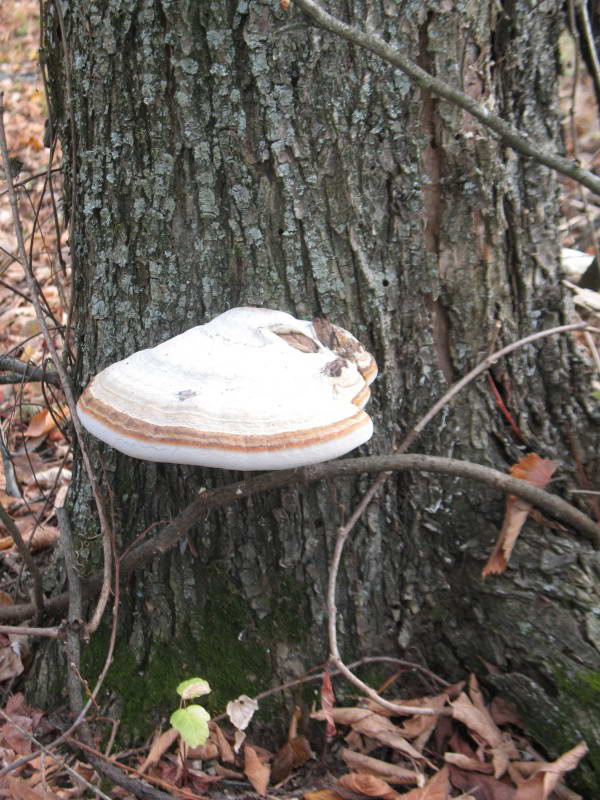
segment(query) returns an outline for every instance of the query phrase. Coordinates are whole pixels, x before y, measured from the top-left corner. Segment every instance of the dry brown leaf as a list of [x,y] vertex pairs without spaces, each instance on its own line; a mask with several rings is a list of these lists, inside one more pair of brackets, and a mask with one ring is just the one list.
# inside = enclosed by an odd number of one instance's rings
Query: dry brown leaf
[[339,778],[335,785],[335,789],[340,791],[343,797],[346,791],[369,797],[380,797],[389,800],[395,800],[401,796],[385,781],[365,773],[350,773]]
[[[401,734],[400,728],[392,723],[389,719],[373,712],[368,709],[354,708],[332,708],[331,714],[335,722],[346,725],[351,725],[355,731],[396,749],[417,760],[425,760],[423,755],[416,750]],[[325,716],[323,710],[310,714],[312,719],[324,720]]]
[[242,731],[246,728],[255,712],[258,708],[258,703],[253,699],[245,695],[241,695],[236,700],[227,702],[226,712],[231,722],[238,730]]
[[575,768],[579,762],[588,752],[588,748],[585,742],[581,742],[573,748],[562,755],[556,761],[545,764],[531,777],[520,782],[517,789],[514,800],[546,800],[566,772]]
[[301,766],[314,756],[308,741],[305,736],[296,736],[284,744],[277,753],[274,758],[271,768],[271,780],[273,784],[279,783],[287,778],[291,771]]
[[219,748],[213,741],[209,740],[204,744],[189,749],[187,753],[188,759],[203,761],[208,761],[213,760],[219,757]]
[[492,762],[494,767],[494,777],[501,778],[507,770],[511,758],[519,758],[519,753],[512,739],[509,734],[503,733],[502,735],[503,739],[501,743],[493,747],[491,751]]
[[244,772],[257,794],[265,796],[269,781],[270,773],[269,765],[262,762],[259,758],[254,748],[248,744],[244,746]]
[[290,742],[286,742],[275,755],[271,768],[271,779],[273,784],[277,784],[286,779],[292,772],[294,761],[293,751]]
[[68,407],[64,406],[59,409],[54,409],[52,414],[49,409],[45,408],[36,413],[31,419],[28,426],[23,435],[27,437],[36,437],[46,435],[58,427],[55,420],[64,421],[68,418]]
[[152,744],[150,751],[143,763],[139,768],[140,773],[145,772],[149,767],[157,763],[163,755],[179,737],[179,733],[175,728],[171,728],[166,731],[156,736]]
[[465,693],[461,693],[458,699],[450,704],[452,709],[452,716],[464,724],[485,743],[492,747],[500,747],[503,741],[502,733],[496,725],[493,720],[487,709],[480,709],[474,705]]
[[446,752],[444,755],[444,759],[446,763],[451,764],[465,770],[480,772],[486,774],[492,774],[494,770],[493,766],[490,764],[482,761],[475,757],[460,753]]
[[[373,716],[373,712],[367,709],[355,707],[334,707],[331,711],[331,715],[334,721],[342,725],[352,725],[356,722],[364,719],[368,717]],[[322,709],[311,713],[309,718],[326,722],[326,716]]]
[[20,643],[13,640],[8,646],[0,647],[0,681],[2,681],[14,678],[22,674],[24,670],[24,666],[21,657],[21,650]]
[[[389,701],[399,705],[418,708],[429,705],[430,702],[435,703],[437,698],[445,697],[447,699],[453,699],[458,696],[465,686],[464,680],[445,688],[444,692],[438,695],[405,699],[406,698],[393,698]],[[400,714],[388,708],[382,706],[376,701],[369,699],[364,707],[368,708],[372,711],[381,715],[390,717],[409,716],[408,714]],[[415,715],[415,718],[420,717],[425,715]]]
[[9,776],[7,782],[12,800],[60,800],[54,792],[50,792],[47,786],[38,790],[31,788],[25,780],[19,777]]
[[450,791],[448,767],[444,766],[439,772],[431,778],[425,786],[411,790],[410,792],[401,795],[403,800],[449,800],[450,796],[449,791]]
[[[494,550],[482,571],[483,579],[491,574],[499,574],[506,570],[513,547],[532,506],[527,501],[510,494],[506,498],[506,509],[503,524]],[[511,476],[525,481],[538,488],[544,488],[547,484],[555,470],[557,465],[551,460],[543,459],[535,453],[529,453],[510,469]]]
[[211,732],[211,737],[218,747],[220,759],[228,763],[235,763],[235,753],[220,728],[216,723],[211,721],[209,724],[209,728]]
[[380,760],[354,751],[348,748],[342,748],[340,755],[349,768],[358,772],[369,774],[393,784],[398,785],[406,785],[417,784],[420,776],[417,772],[406,769],[395,764]]
[[341,800],[341,796],[330,789],[324,789],[313,792],[308,792],[303,795],[303,800]]
[[213,767],[214,772],[224,778],[241,781],[244,777],[243,773],[237,770],[232,769],[224,766],[218,763],[216,763]]
[[336,735],[336,728],[332,714],[332,710],[335,705],[335,697],[332,686],[330,674],[324,671],[321,688],[321,707],[325,717],[326,723],[326,729],[325,734],[327,738],[331,738]]
[[71,471],[60,466],[53,466],[35,473],[36,482],[39,487],[48,489],[54,487],[58,480],[62,482],[69,482],[72,477]]
[[514,787],[489,775],[465,771],[450,764],[450,781],[455,788],[468,794],[473,793],[478,800],[516,800]]
[[33,537],[25,538],[26,543],[28,544],[31,551],[34,552],[53,546],[58,540],[60,533],[58,528],[48,525],[41,526],[38,526],[33,535]]
[[[404,722],[399,730],[409,739],[414,739],[413,744],[416,749],[421,753],[438,722],[438,715],[429,715],[417,714]],[[410,704],[416,707],[429,707],[437,710],[441,710],[445,706],[449,699],[447,694],[445,693],[439,695],[414,699]]]

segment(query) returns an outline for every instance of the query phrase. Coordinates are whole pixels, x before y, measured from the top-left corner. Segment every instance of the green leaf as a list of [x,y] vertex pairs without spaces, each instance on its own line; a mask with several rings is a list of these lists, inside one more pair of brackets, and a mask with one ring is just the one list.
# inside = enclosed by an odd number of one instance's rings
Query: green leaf
[[207,681],[203,679],[195,677],[181,682],[177,687],[176,692],[184,699],[189,699],[210,693],[211,689]]
[[210,719],[210,715],[202,706],[196,705],[192,705],[179,709],[172,714],[170,718],[170,723],[181,735],[187,744],[191,747],[196,747],[205,744],[209,736],[208,720]]

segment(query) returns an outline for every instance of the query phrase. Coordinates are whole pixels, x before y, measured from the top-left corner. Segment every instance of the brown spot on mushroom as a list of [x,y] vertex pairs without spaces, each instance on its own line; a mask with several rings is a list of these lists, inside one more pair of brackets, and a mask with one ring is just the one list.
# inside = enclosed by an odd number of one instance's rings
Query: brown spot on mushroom
[[322,370],[324,374],[330,377],[340,377],[343,369],[348,366],[348,362],[344,359],[339,358],[329,363]]
[[312,324],[318,339],[325,347],[329,347],[331,349],[337,350],[338,340],[335,327],[326,318],[314,318]]
[[292,332],[282,333],[276,332],[278,336],[288,343],[288,344],[301,352],[308,353],[315,353],[319,351],[319,346],[313,339],[299,332]]

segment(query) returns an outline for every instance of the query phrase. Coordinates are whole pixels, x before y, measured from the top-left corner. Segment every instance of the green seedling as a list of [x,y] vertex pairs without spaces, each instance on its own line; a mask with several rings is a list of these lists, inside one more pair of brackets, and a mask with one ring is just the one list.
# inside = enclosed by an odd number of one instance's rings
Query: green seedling
[[199,678],[191,678],[180,683],[176,690],[182,699],[182,706],[171,715],[170,720],[171,725],[179,732],[186,744],[193,748],[205,744],[209,736],[208,723],[211,717],[204,707],[196,704],[185,705],[186,701],[209,693],[211,689],[207,681]]

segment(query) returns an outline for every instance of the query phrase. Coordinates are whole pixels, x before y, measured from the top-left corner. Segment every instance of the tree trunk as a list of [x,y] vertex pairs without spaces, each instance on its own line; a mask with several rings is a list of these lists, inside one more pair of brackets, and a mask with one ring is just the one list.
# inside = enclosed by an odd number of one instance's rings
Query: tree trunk
[[[320,313],[353,332],[376,356],[381,370],[369,409],[377,430],[365,453],[388,452],[446,389],[493,349],[570,318],[558,278],[557,179],[549,170],[516,155],[465,113],[412,84],[406,76],[368,53],[312,26],[293,5],[284,13],[275,1],[72,0],[65,9],[63,40],[53,2],[46,5],[46,45],[54,108],[65,153],[72,238],[79,387],[107,364],[205,321],[236,304],[280,308],[304,319]],[[528,521],[506,574],[483,581],[479,575],[501,524],[504,498],[462,480],[414,474],[390,478],[361,520],[346,549],[338,588],[341,644],[345,658],[380,653],[412,657],[455,679],[474,669],[490,688],[514,700],[550,757],[586,738],[593,753],[583,774],[587,787],[600,786],[600,629],[597,554],[572,532]],[[296,675],[327,658],[325,588],[335,535],[371,481],[370,476],[266,494],[209,516],[183,545],[130,577],[122,594],[117,652],[107,685],[132,736],[172,707],[176,683],[194,673],[210,680],[214,706]],[[550,150],[562,147],[555,87],[561,2],[510,0],[459,5],[419,0],[330,0],[326,8],[351,24],[375,30],[430,71],[490,107]],[[577,483],[577,467],[598,478],[598,405],[589,392],[588,372],[569,337],[545,339],[494,366],[492,380],[524,435],[524,442],[506,425],[486,379],[480,379],[432,422],[413,449],[507,469],[529,449],[560,462],[556,491]],[[93,445],[96,465],[110,491],[121,551],[153,523],[171,519],[200,488],[225,485],[239,474],[136,462],[103,446]],[[77,462],[72,491],[72,515],[83,563],[99,565],[99,548],[88,480]],[[107,641],[97,634],[87,649],[86,668],[92,682]],[[52,665],[37,670],[38,699],[51,691]]]

